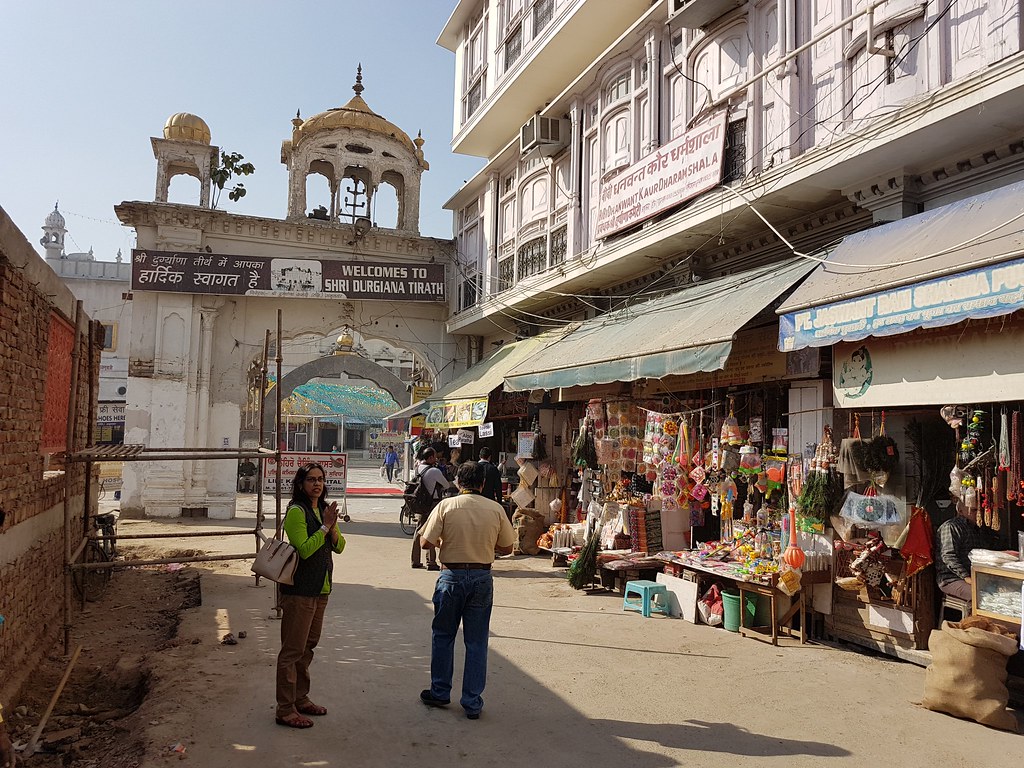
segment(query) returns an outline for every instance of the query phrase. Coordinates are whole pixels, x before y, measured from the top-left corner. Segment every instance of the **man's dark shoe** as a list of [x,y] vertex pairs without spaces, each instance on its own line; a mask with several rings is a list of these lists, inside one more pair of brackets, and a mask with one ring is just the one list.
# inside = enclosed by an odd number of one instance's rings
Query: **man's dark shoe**
[[466,715],[467,719],[472,720],[478,720],[480,717],[480,712],[467,712]]
[[412,563],[411,567],[414,569],[420,569],[424,568],[423,564],[421,563]]
[[441,567],[437,564],[430,564],[426,567],[428,571],[439,571]]
[[450,700],[443,700],[434,697],[430,689],[426,689],[420,692],[420,700],[426,705],[432,707],[445,707],[450,704]]

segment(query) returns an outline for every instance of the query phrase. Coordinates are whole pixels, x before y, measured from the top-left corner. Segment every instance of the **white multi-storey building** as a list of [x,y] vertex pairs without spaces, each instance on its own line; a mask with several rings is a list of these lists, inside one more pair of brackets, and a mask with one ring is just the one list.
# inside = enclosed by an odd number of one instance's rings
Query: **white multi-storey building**
[[[815,250],[849,233],[935,208],[1021,179],[1024,166],[1024,57],[1021,52],[1021,3],[1015,1],[785,0],[754,2],[719,0],[460,0],[437,41],[455,54],[454,151],[488,158],[486,166],[451,197],[462,276],[449,331],[490,338],[531,332],[564,319],[581,319],[619,306],[623,298],[671,289]],[[696,125],[726,119],[720,184],[661,209],[621,217],[612,230],[599,202],[620,181]]]

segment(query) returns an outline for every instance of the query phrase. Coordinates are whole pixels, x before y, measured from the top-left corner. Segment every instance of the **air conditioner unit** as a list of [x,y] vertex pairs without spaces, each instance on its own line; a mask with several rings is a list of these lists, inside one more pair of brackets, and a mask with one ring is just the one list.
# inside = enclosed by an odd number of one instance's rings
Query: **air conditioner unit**
[[551,118],[535,115],[521,128],[520,143],[520,150],[522,155],[538,148],[542,155],[549,156],[556,154],[568,145],[570,136],[570,121],[566,119]]
[[745,0],[668,0],[669,22],[674,22],[681,27],[694,29],[704,27],[729,12],[743,5]]

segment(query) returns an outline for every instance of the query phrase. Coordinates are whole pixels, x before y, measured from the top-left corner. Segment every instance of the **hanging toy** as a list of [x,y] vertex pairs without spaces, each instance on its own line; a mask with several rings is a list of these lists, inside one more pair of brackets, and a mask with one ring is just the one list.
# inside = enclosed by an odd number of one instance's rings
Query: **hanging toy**
[[723,422],[720,437],[720,441],[723,446],[727,445],[740,446],[743,442],[742,434],[738,424],[738,421],[734,415],[734,399],[731,395],[729,398],[729,415]]
[[804,563],[806,559],[805,553],[796,543],[795,515],[796,515],[795,507],[791,507],[789,511],[788,520],[784,520],[784,526],[788,523],[789,541],[787,548],[783,554],[782,558],[792,569],[799,569]]

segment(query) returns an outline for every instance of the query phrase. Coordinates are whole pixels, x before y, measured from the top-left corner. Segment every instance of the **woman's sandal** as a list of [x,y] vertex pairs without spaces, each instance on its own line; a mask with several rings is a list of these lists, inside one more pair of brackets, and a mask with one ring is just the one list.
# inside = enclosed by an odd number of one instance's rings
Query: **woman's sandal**
[[296,713],[283,717],[276,717],[276,724],[294,728],[304,729],[312,727],[314,723],[313,721]]
[[307,703],[296,707],[299,713],[312,716],[325,716],[329,711],[324,707],[320,705],[317,705],[311,702],[307,702]]

